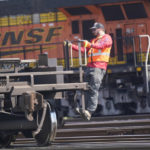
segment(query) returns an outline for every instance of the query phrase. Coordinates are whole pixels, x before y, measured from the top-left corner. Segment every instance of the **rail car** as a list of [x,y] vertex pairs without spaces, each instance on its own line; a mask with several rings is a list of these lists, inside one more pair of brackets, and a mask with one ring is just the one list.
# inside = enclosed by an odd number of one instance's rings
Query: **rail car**
[[[113,43],[110,60],[105,78],[99,93],[99,104],[94,116],[109,115],[135,114],[150,113],[150,91],[149,87],[150,83],[149,67],[150,31],[150,0],[108,0],[96,2],[96,0],[83,2],[80,1],[64,3],[51,3],[50,6],[48,1],[40,2],[36,4],[37,9],[32,10],[33,6],[29,3],[33,1],[26,1],[25,7],[16,7],[22,9],[6,9],[8,4],[15,1],[7,2],[1,2],[0,8],[8,11],[1,11],[0,14],[0,75],[0,114],[1,118],[0,129],[0,146],[7,146],[13,141],[14,135],[21,131],[27,137],[35,137],[39,145],[45,145],[54,139],[55,135],[56,121],[56,117],[66,116],[75,116],[71,109],[74,107],[74,98],[80,105],[84,106],[84,101],[80,102],[83,95],[83,91],[87,89],[87,84],[81,81],[83,64],[81,64],[81,58],[86,65],[86,57],[84,56],[79,58],[78,53],[72,51],[68,47],[64,47],[64,41],[68,40],[72,42],[80,45],[81,39],[91,40],[93,36],[89,29],[95,21],[105,24],[106,32],[112,36]],[[37,63],[38,55],[48,56]],[[20,3],[14,6],[24,6]],[[45,120],[47,126],[42,126]],[[56,103],[52,100],[59,99]],[[45,129],[41,132],[42,127]],[[31,11],[27,11],[29,7]],[[42,118],[46,118],[44,121]]]
[[[78,71],[64,71],[62,66],[52,66],[52,62],[54,65],[54,60],[49,60],[47,54],[40,54],[38,60],[21,60],[18,58],[14,58],[0,59],[0,65],[3,66],[3,65],[12,66],[9,68],[3,67],[0,71],[0,147],[8,147],[11,143],[15,141],[15,137],[21,132],[25,137],[30,138],[34,138],[39,146],[46,146],[53,142],[56,135],[57,128],[61,123],[63,115],[61,108],[57,109],[57,101],[63,98],[65,91],[81,91],[82,95],[83,109],[85,108],[84,101],[84,96],[83,92],[89,88],[86,82],[83,82],[83,71],[81,67]],[[78,74],[80,80],[75,82],[70,83],[65,80],[65,75],[71,75]],[[37,64],[34,68],[30,68],[28,64],[32,62]]]

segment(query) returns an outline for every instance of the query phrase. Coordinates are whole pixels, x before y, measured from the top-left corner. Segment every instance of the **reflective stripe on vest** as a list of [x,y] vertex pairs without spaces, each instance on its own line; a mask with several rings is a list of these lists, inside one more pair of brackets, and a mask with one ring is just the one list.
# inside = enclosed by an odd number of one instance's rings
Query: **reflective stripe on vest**
[[111,47],[107,48],[106,48],[102,50],[97,50],[93,48],[88,52],[88,63],[93,62],[101,61],[105,62],[109,62],[110,53]]
[[91,53],[88,55],[89,57],[93,56],[97,56],[102,55],[109,56],[111,54],[108,52],[103,52],[100,50],[99,49],[97,53]]

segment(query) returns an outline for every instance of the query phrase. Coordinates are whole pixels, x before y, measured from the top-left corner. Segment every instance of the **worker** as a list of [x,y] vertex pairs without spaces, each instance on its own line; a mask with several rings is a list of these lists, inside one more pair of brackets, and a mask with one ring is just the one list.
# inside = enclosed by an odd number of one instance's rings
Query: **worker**
[[[76,108],[76,110],[82,117],[83,118],[87,120],[90,120],[92,115],[95,111],[97,107],[98,103],[99,89],[101,85],[102,81],[103,78],[106,72],[107,67],[109,60],[112,43],[112,41],[111,36],[105,33],[105,29],[103,24],[101,23],[95,22],[93,26],[90,28],[92,32],[96,38],[95,38],[89,42],[86,40],[84,40],[83,45],[83,47],[81,47],[81,51],[83,54],[85,50],[87,51],[87,55],[88,59],[87,67],[85,71],[85,81],[88,82],[89,88],[90,89],[86,92],[85,93],[85,103],[86,105],[85,110],[84,110],[80,108]],[[78,51],[79,49],[77,45],[71,44],[69,45],[72,45],[72,49]]]

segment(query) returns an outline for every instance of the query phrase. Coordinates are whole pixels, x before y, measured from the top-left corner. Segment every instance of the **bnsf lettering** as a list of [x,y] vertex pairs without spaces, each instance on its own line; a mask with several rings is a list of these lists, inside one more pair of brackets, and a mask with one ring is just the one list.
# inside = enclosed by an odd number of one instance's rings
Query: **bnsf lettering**
[[42,36],[40,35],[38,35],[34,33],[35,31],[41,33],[39,32],[44,32],[44,29],[39,29],[41,28],[37,29],[33,29],[28,33],[28,37],[30,37],[34,39],[35,40],[26,40],[25,43],[27,44],[31,44],[39,42],[42,40]]
[[[51,41],[52,38],[53,36],[59,36],[59,34],[58,33],[56,34],[56,33],[54,33],[55,32],[56,28],[49,29],[49,32],[48,32],[47,38],[46,38],[46,42],[48,42]],[[59,29],[60,29],[60,28]],[[53,36],[52,35],[53,35]]]
[[6,32],[6,33],[3,40],[2,45],[2,46],[6,45],[9,39],[10,39],[10,41],[12,45],[15,44],[19,44],[20,43],[23,36],[23,33],[25,32],[21,31],[18,36],[17,39],[14,32]]
[[[14,31],[8,32],[7,31],[1,40],[2,41],[1,46],[6,46],[9,41],[11,45],[17,45],[21,44],[22,41],[25,45],[28,44],[32,44],[39,43],[44,40],[46,42],[51,42],[52,38],[60,35],[60,33],[55,31],[62,29],[61,28],[63,27],[59,27],[55,28],[50,28],[47,33],[44,29],[45,28],[35,28],[31,30],[28,31],[26,35],[27,35],[27,38],[23,39],[25,35],[25,31],[20,31],[17,35]],[[2,34],[0,34],[0,38],[2,38]],[[42,35],[46,35],[45,37]]]

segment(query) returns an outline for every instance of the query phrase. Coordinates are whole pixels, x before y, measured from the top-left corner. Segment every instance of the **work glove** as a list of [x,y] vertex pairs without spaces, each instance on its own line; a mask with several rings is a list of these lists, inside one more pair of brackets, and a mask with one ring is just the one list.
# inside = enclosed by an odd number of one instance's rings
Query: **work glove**
[[86,40],[84,40],[83,43],[83,47],[88,48],[92,47],[91,46],[91,43]]
[[72,45],[72,43],[70,42],[68,42],[68,47],[71,47]]
[[[71,47],[72,45],[72,44],[69,40],[68,42],[68,47]],[[66,46],[67,42],[68,41],[64,41],[64,46]]]
[[64,41],[64,46],[66,46],[66,43],[68,42]]

